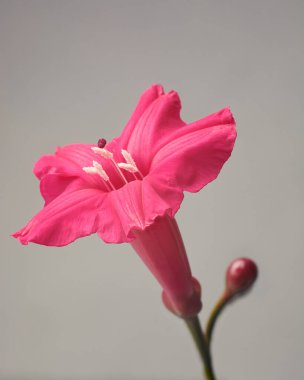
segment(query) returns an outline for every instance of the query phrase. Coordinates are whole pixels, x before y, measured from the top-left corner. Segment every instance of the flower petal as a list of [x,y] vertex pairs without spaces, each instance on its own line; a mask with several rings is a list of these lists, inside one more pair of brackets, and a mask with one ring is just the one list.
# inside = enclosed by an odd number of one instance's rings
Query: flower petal
[[16,238],[23,244],[27,244],[30,242],[50,246],[63,246],[68,244],[80,237],[86,236],[96,232],[100,224],[100,216],[99,211],[105,196],[101,191],[94,189],[84,189],[68,193],[63,193],[55,199],[34,216],[26,226],[12,236]]
[[40,158],[36,163],[34,167],[34,174],[40,179],[47,174],[60,173],[64,173],[72,175],[82,175],[83,173],[82,168],[86,166],[91,166],[93,161],[96,160],[96,154],[90,149],[95,145],[89,144],[71,144],[63,147],[57,147],[56,151],[54,155],[45,155]]
[[49,174],[60,173],[64,173],[69,174],[73,176],[80,174],[80,169],[78,165],[74,164],[67,160],[63,158],[59,157],[55,155],[45,155],[40,157],[36,163],[34,167],[33,171],[37,178],[40,179],[44,177],[45,175]]
[[171,135],[172,140],[162,147],[154,157],[151,166],[149,176],[157,177],[166,182],[170,182],[172,186],[176,186],[180,189],[195,192],[199,190],[217,177],[223,165],[230,155],[233,148],[236,137],[235,123],[232,115],[229,109],[225,109],[217,113],[183,128]]
[[162,86],[158,84],[155,84],[150,87],[142,94],[134,111],[132,115],[122,133],[119,139],[120,139],[122,146],[126,146],[127,143],[131,135],[139,120],[142,115],[151,104],[159,97],[164,94],[164,90]]
[[93,160],[96,160],[96,155],[91,149],[91,147],[97,146],[92,144],[72,144],[61,147],[57,147],[55,154],[58,157],[69,161],[71,165],[75,165],[80,168],[91,165]]
[[86,182],[82,178],[61,173],[56,173],[54,174],[50,174],[46,175],[41,179],[40,184],[40,191],[45,201],[45,206],[48,204],[64,192],[70,192],[78,190],[87,188],[88,186]]
[[94,160],[99,160],[99,157],[90,149],[95,145],[89,144],[72,144],[62,147],[57,147],[56,151],[54,155],[43,155],[36,163],[33,171],[37,178],[41,180],[45,176],[49,174],[64,174],[73,177],[80,177],[87,185],[87,187],[100,188],[98,187],[104,188],[101,179],[96,175],[91,175],[84,172],[82,168],[87,166],[91,166]]
[[156,183],[157,179],[155,179],[151,182],[148,175],[143,181],[135,181],[131,182],[117,190],[107,194],[101,208],[101,212],[104,216],[102,220],[101,226],[98,232],[101,238],[108,243],[117,243],[128,242],[134,239],[133,231],[138,230],[143,230],[154,222],[157,217],[167,214],[172,217],[176,212],[184,196],[181,191],[167,185],[162,182]]
[[181,103],[178,94],[172,90],[171,92],[161,95],[154,101],[150,105],[142,114],[133,128],[128,130],[126,135],[122,134],[113,144],[118,144],[121,148],[125,149],[131,153],[136,163],[141,171],[146,174],[154,154],[158,151],[159,147],[162,143],[163,139],[167,139],[170,134],[177,129],[185,125],[185,124],[180,118]]

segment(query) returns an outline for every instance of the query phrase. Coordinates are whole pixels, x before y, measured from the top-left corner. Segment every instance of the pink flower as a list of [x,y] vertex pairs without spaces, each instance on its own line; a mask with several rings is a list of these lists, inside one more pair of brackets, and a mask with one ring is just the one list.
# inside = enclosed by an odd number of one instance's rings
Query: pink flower
[[[187,304],[199,291],[197,283],[193,280],[182,240],[174,216],[178,210],[183,199],[183,191],[197,192],[208,183],[216,178],[225,162],[230,156],[236,136],[235,123],[231,112],[227,108],[198,121],[188,124],[184,123],[180,117],[181,104],[177,93],[173,91],[165,94],[161,85],[154,85],[143,93],[135,110],[120,137],[113,139],[108,145],[103,138],[99,140],[98,145],[74,144],[57,149],[54,155],[43,155],[35,165],[34,172],[40,181],[40,190],[45,202],[44,207],[30,221],[26,226],[13,235],[24,245],[30,242],[51,246],[64,246],[81,237],[96,233],[106,242],[113,243],[130,242],[160,283],[164,290],[164,301],[168,307],[178,314],[183,315]],[[200,301],[196,300],[196,310],[200,307]]]

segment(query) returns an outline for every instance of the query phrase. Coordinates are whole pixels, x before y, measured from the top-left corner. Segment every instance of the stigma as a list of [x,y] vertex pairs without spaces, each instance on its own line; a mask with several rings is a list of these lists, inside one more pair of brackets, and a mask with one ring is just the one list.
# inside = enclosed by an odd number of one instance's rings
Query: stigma
[[107,142],[104,138],[100,138],[98,141],[97,146],[100,148],[104,148]]

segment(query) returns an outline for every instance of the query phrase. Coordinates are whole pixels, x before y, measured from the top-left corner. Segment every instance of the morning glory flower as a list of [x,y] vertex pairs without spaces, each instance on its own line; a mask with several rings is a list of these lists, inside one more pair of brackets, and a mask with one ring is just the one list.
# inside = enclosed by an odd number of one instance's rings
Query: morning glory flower
[[187,124],[180,117],[181,104],[178,94],[174,91],[165,93],[161,85],[154,85],[143,93],[129,121],[120,136],[107,143],[102,137],[97,144],[73,144],[57,148],[55,154],[42,156],[35,165],[34,172],[40,182],[40,190],[46,204],[24,227],[13,235],[23,244],[34,243],[50,246],[63,246],[71,243],[79,238],[96,233],[107,243],[130,243],[154,275],[164,290],[163,299],[167,307],[175,313],[182,316],[196,315],[201,308],[200,297],[200,288],[197,281],[193,279],[182,239],[174,217],[182,202],[184,191],[197,192],[217,177],[223,165],[230,156],[236,136],[235,122],[230,110],[226,108],[200,120]]

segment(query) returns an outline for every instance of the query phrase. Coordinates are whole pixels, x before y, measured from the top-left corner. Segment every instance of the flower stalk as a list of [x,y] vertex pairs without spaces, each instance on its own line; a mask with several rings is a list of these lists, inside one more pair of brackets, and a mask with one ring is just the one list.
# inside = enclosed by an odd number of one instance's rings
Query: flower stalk
[[221,313],[224,309],[231,299],[227,294],[225,291],[223,294],[215,305],[211,313],[207,323],[206,330],[206,338],[207,344],[210,351],[211,342],[214,329],[217,320]]
[[206,337],[209,348],[211,344],[212,336],[216,321],[224,309],[227,305],[238,297],[244,295],[249,291],[256,280],[258,274],[258,270],[257,266],[255,262],[248,258],[239,258],[232,261],[228,267],[226,271],[226,284],[225,289],[222,295],[214,307],[207,323],[206,330]]
[[211,341],[215,325],[218,318],[227,305],[239,297],[247,294],[255,282],[258,275],[258,270],[257,266],[255,262],[248,258],[239,258],[232,261],[228,267],[226,271],[226,285],[223,293],[215,305],[210,315],[206,328],[206,339],[209,351],[210,352]]
[[207,340],[203,331],[199,320],[197,316],[190,318],[184,320],[189,330],[194,341],[200,356],[202,362],[204,367],[205,379],[208,380],[216,380],[213,368],[211,355],[210,352]]

